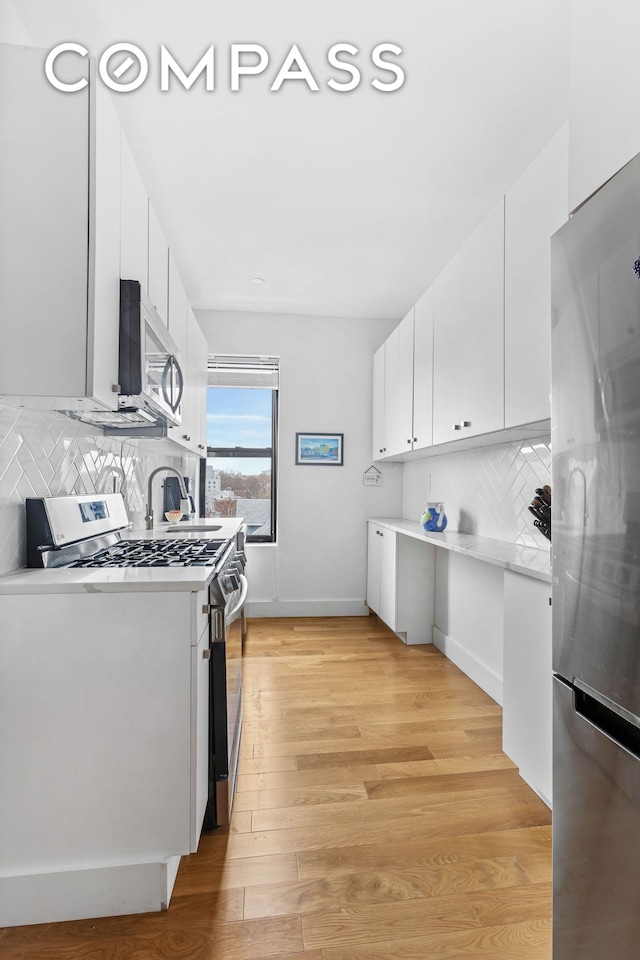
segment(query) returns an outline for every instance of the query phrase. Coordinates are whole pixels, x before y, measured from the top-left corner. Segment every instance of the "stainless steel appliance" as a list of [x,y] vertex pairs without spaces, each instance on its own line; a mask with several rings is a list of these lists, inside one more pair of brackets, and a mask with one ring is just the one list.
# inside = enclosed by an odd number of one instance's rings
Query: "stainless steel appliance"
[[134,432],[145,428],[149,436],[166,435],[167,425],[179,425],[181,421],[181,407],[184,388],[184,378],[177,347],[138,280],[120,280],[119,359],[119,382],[115,388],[118,394],[117,408],[112,411],[74,411],[74,418],[111,430]]
[[204,821],[205,830],[229,823],[236,786],[242,724],[243,699],[242,656],[244,608],[248,585],[244,572],[246,562],[244,552],[235,544],[225,555],[210,589],[211,616],[210,621],[210,686],[211,690],[209,728],[212,761],[209,767],[209,799]]
[[121,494],[87,494],[27,499],[27,563],[29,567],[51,568],[194,567],[210,567],[211,577],[207,580],[209,625],[209,784],[205,828],[224,825],[229,822],[235,788],[242,726],[242,651],[244,607],[248,583],[245,575],[244,524],[231,539],[184,536],[181,528],[180,534],[161,539],[123,539],[121,532],[129,524]]
[[552,239],[553,330],[552,343],[554,769],[553,774],[554,960],[637,960],[640,934],[640,590],[640,156],[623,169],[584,205]]

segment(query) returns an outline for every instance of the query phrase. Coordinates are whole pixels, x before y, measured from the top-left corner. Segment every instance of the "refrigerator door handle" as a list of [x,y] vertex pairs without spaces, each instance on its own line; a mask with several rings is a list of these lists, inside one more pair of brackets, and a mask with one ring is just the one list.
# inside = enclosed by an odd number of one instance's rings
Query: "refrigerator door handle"
[[627,717],[634,717],[629,712],[617,706],[613,710],[609,703],[604,703],[602,695],[595,697],[575,684],[573,702],[575,712],[586,720],[606,736],[621,747],[640,759],[640,721],[635,717],[635,722]]
[[640,729],[640,717],[629,711],[623,707],[583,681],[576,678],[573,682],[572,686],[581,691],[621,718],[627,721],[632,725]]

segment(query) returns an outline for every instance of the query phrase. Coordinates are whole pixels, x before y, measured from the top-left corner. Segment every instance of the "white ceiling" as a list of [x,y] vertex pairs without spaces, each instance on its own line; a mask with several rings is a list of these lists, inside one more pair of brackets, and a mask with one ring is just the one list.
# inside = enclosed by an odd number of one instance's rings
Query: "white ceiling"
[[[468,234],[568,116],[568,0],[285,0],[12,0],[34,44],[48,48],[61,41],[79,41],[98,57],[113,42],[128,41],[139,45],[150,58],[150,75],[139,91],[115,97],[123,123],[192,302],[198,308],[399,319],[426,288]],[[190,90],[159,91],[159,47],[163,42],[188,73],[211,42],[216,48],[216,91],[206,93],[201,80]],[[264,75],[246,78],[237,94],[228,89],[229,44],[255,42],[267,48],[272,61]],[[364,81],[351,93],[335,93],[325,85],[330,76],[345,80],[327,65],[326,50],[339,40],[357,45]],[[370,64],[369,51],[383,40],[401,45],[406,82],[396,93],[381,94],[369,85],[374,76],[389,80]],[[290,81],[277,94],[268,88],[291,45],[297,42],[321,88],[313,94],[302,81]],[[267,280],[261,287],[250,282],[256,275]]]

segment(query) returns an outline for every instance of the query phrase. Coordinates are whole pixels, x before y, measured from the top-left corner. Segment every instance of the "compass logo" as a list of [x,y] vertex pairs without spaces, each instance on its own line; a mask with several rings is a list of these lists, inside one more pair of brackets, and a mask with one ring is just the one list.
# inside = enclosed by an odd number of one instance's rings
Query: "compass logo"
[[[118,42],[111,45],[103,52],[98,61],[99,75],[103,83],[113,91],[125,93],[138,89],[145,81],[149,73],[149,60],[139,46],[128,42]],[[171,77],[187,91],[202,74],[205,90],[212,93],[215,88],[215,45],[209,45],[189,74],[185,71],[165,45],[160,46],[160,91],[169,92]],[[326,79],[326,86],[340,94],[358,88],[362,78],[362,70],[357,61],[360,54],[359,48],[352,43],[340,42],[332,45],[326,53],[326,60],[330,68],[339,75]],[[269,52],[260,43],[230,44],[228,52],[229,89],[234,92],[240,91],[242,79],[264,74],[270,63]],[[371,64],[383,77],[376,75],[369,81],[372,87],[381,92],[392,92],[401,88],[405,80],[404,69],[394,60],[404,52],[396,43],[378,43],[369,53]],[[311,92],[318,92],[320,87],[311,67],[295,42],[288,50],[268,88],[270,92],[278,92],[286,82],[304,83]],[[81,90],[89,84],[86,78],[70,81],[61,79],[56,72],[56,61],[62,54],[73,54],[85,58],[90,52],[80,43],[66,42],[57,45],[48,53],[45,63],[45,75],[53,87],[67,94]],[[384,74],[390,74],[392,79],[385,79]]]

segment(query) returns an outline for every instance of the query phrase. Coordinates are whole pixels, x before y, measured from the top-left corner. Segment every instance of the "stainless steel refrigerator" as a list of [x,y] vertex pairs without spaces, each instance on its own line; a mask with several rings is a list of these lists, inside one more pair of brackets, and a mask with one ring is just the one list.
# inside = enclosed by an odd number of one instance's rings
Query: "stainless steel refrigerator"
[[637,960],[640,955],[640,161],[638,156],[595,194],[552,239],[552,413],[554,754],[553,819],[554,895],[554,960]]

